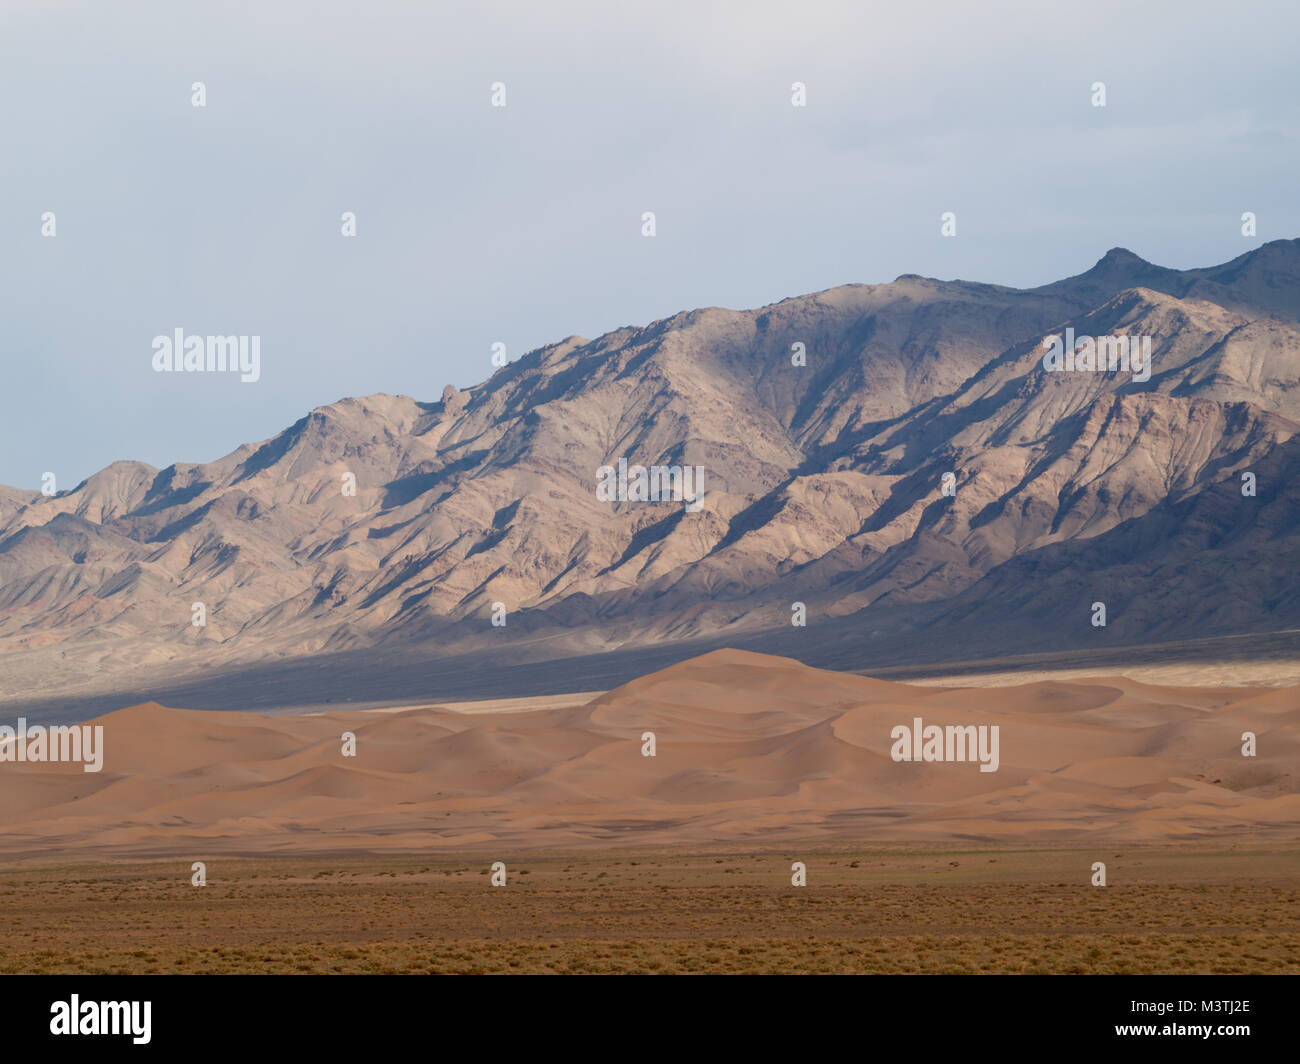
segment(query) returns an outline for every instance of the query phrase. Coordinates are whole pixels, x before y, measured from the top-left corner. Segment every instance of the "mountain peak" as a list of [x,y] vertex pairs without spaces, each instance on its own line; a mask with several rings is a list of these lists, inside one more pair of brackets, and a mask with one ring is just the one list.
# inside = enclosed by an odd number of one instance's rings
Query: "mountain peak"
[[1113,247],[1096,263],[1090,272],[1109,271],[1119,268],[1150,267],[1150,263],[1126,248],[1120,247]]

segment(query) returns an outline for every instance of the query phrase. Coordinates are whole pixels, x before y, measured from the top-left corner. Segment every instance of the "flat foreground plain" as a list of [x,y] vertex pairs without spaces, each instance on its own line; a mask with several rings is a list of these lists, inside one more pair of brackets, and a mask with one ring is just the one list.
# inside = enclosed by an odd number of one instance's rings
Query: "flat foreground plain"
[[[1053,850],[896,848],[814,852],[793,847],[762,853],[647,852],[534,853],[508,863],[508,886],[489,886],[491,856],[462,859],[351,855],[334,858],[219,858],[208,861],[206,887],[191,886],[188,860],[68,866],[23,859],[0,869],[0,973],[1300,973],[1300,845],[1257,847],[1246,841],[1215,848],[1106,846]],[[1089,886],[1092,862],[1106,862],[1109,886]],[[807,864],[808,887],[789,885],[793,860]]]

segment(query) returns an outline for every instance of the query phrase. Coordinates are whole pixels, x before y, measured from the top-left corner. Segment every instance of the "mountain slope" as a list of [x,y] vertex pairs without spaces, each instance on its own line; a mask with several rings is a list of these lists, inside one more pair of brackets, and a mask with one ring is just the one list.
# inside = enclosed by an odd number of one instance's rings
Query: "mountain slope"
[[[1300,428],[1300,241],[1276,241],[1221,266],[1177,272],[1115,248],[1084,274],[1032,290],[905,276],[888,285],[849,285],[752,311],[698,310],[589,341],[574,336],[526,355],[478,386],[429,403],[387,394],[344,400],[312,412],[278,436],[209,463],[154,468],[122,461],[53,498],[0,488],[0,668],[7,694],[104,689],[159,669],[173,675],[389,644],[436,656],[496,646],[507,661],[559,657],[669,641],[763,633],[793,641],[792,605],[803,603],[818,643],[870,658],[871,632],[920,632],[942,653],[1073,647],[1081,639],[1138,641],[1300,628],[1294,438]],[[1150,336],[1151,374],[1043,371],[1044,342],[1070,328],[1079,336]],[[704,497],[696,513],[679,502],[601,501],[597,470],[626,463],[703,467]],[[1098,599],[1109,605],[1107,629],[1093,629],[1089,611]],[[206,627],[191,625],[195,602],[206,609]],[[1242,494],[1243,473],[1255,476],[1255,495]]]

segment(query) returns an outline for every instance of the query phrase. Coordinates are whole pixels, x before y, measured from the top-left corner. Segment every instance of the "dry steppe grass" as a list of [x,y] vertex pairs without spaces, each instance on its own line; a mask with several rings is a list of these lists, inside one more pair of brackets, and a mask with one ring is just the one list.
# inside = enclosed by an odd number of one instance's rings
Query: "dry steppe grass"
[[[192,887],[188,860],[68,867],[26,861],[0,870],[0,973],[1300,973],[1300,851],[1127,848],[1047,851],[847,851],[838,853],[531,855],[510,861],[508,887],[488,886],[490,857],[458,861],[381,857],[219,859],[208,863],[208,886]],[[1106,861],[1111,885],[1096,889],[1088,883],[1092,860]],[[790,862],[807,863],[809,886],[790,887]]]

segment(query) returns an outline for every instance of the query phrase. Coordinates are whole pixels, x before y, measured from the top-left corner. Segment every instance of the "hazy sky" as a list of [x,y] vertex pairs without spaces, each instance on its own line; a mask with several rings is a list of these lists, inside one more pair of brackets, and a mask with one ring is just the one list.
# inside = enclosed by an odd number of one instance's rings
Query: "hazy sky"
[[[315,405],[382,390],[436,400],[447,382],[466,387],[489,376],[491,343],[504,341],[511,358],[572,333],[589,337],[699,306],[753,307],[845,282],[887,282],[903,272],[1031,286],[1083,271],[1113,245],[1178,268],[1223,262],[1270,239],[1300,236],[1300,68],[1294,59],[1300,21],[1296,3],[819,2],[420,3],[406,0],[115,3],[0,0],[0,290],[4,312],[0,483],[35,489],[48,469],[64,490],[113,460],[207,461],[285,428]],[[261,380],[152,372],[152,339],[180,327],[188,333],[260,335]],[[1258,240],[1241,237],[1240,215],[1257,212]],[[957,237],[940,237],[941,212],[957,213]],[[641,212],[656,212],[657,236],[641,237]],[[793,81],[807,84],[807,108],[790,105]],[[356,212],[358,236],[340,235],[342,212]],[[507,107],[491,107],[491,84],[505,82]],[[207,107],[190,105],[194,81],[206,83]],[[1092,82],[1105,82],[1107,107],[1092,107]],[[55,212],[57,236],[41,236],[42,213]]]

